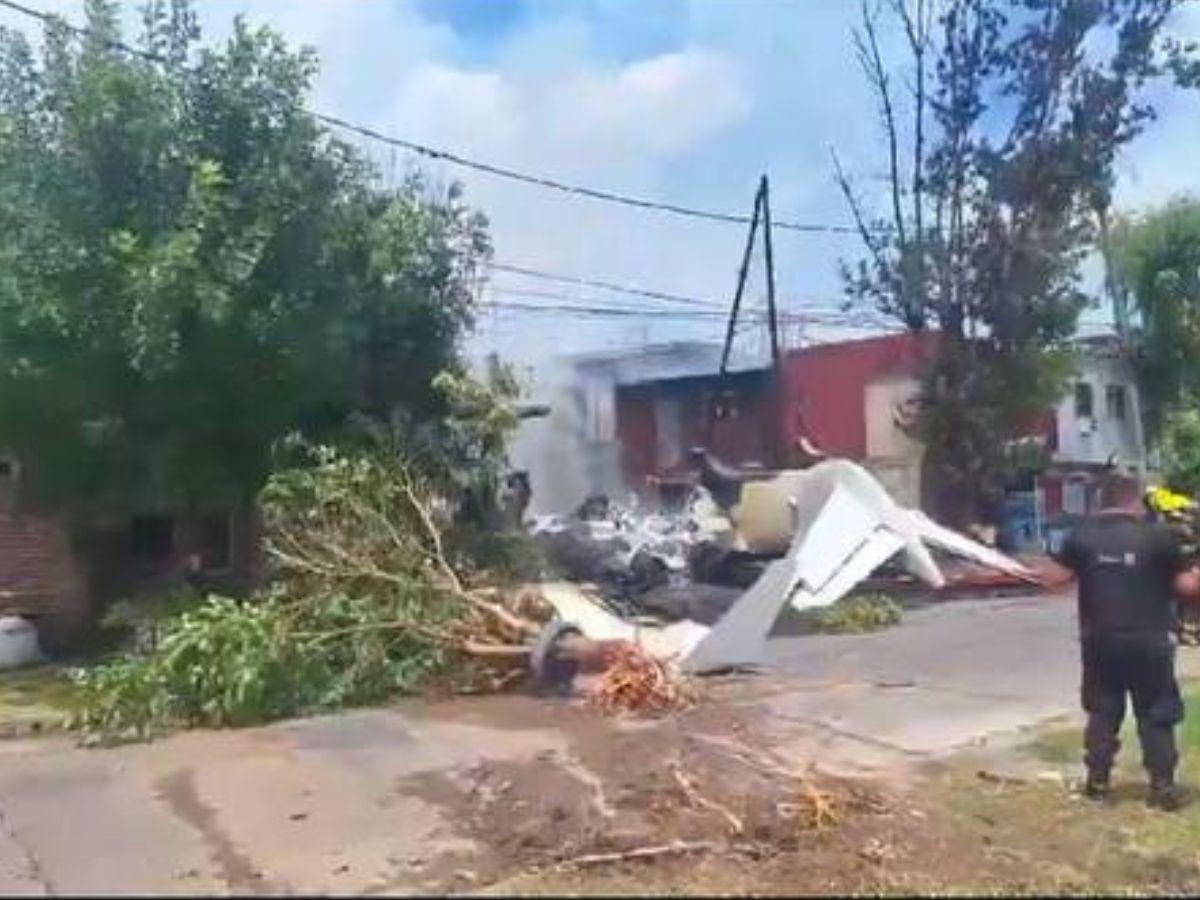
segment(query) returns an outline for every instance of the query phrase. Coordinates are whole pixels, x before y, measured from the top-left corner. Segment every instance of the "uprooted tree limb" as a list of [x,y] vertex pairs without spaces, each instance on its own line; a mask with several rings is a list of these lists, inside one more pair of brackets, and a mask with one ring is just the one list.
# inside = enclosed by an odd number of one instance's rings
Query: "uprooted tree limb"
[[348,627],[352,630],[401,630],[471,656],[517,662],[528,656],[528,644],[542,631],[539,623],[506,607],[504,593],[493,587],[468,585],[448,560],[443,534],[447,505],[399,456],[379,454],[350,460],[327,451],[318,451],[318,466],[280,475],[265,495],[266,524],[265,547],[281,575],[298,585],[299,602],[317,602],[330,589],[388,594],[391,589],[417,581],[427,582],[447,601],[441,610],[417,604],[402,607],[402,615]]

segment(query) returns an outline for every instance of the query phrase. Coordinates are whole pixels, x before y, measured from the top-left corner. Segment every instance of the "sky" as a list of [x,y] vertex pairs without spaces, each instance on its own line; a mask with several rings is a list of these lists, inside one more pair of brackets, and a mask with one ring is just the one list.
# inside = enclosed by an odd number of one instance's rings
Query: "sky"
[[[871,205],[884,201],[883,151],[868,91],[849,43],[859,4],[845,0],[244,0],[197,0],[205,39],[221,40],[236,14],[277,29],[290,41],[315,47],[322,63],[311,107],[393,135],[533,174],[693,207],[748,214],[760,175],[770,177],[772,213],[776,219],[844,225],[850,217],[832,176],[831,151],[836,151]],[[746,236],[744,226],[687,219],[558,194],[427,161],[363,142],[388,179],[420,164],[438,181],[462,180],[468,200],[489,215],[497,262],[713,299],[716,309],[728,309]],[[554,355],[682,339],[721,341],[725,327],[719,316],[689,322],[659,317],[599,320],[499,309],[484,312],[468,348],[476,355],[492,350],[515,362],[534,362]],[[1132,210],[1196,187],[1195,147],[1200,139],[1200,95],[1157,97],[1162,115],[1119,161],[1118,203]],[[838,260],[858,258],[862,249],[855,237],[774,231],[780,305],[792,313],[841,301]],[[556,299],[515,296],[517,290],[565,293],[572,303],[622,303],[669,310],[662,304],[496,273],[496,300],[554,305]],[[1191,3],[1171,26],[1182,36],[1200,37],[1200,3]],[[79,20],[80,0],[26,0],[27,4]],[[761,310],[764,287],[761,255],[754,260],[747,303]],[[766,346],[757,326],[738,338],[747,352]],[[30,29],[32,24],[0,10],[0,22]],[[810,326],[802,336],[811,339],[841,335]]]

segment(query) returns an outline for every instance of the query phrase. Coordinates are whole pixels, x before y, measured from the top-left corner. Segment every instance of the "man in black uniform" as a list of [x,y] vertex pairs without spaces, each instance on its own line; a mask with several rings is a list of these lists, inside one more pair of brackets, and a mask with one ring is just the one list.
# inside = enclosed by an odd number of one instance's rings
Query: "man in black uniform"
[[1111,768],[1119,746],[1118,733],[1125,714],[1127,692],[1131,696],[1146,769],[1150,778],[1149,804],[1164,809],[1177,809],[1181,797],[1174,780],[1177,757],[1174,728],[1185,712],[1175,676],[1173,631],[1177,588],[1184,586],[1181,545],[1175,532],[1166,526],[1145,521],[1139,509],[1131,507],[1103,511],[1080,525],[1067,539],[1056,559],[1074,572],[1078,580],[1078,603],[1082,657],[1082,705],[1088,716],[1084,738],[1087,770],[1086,795],[1100,800],[1108,796]]

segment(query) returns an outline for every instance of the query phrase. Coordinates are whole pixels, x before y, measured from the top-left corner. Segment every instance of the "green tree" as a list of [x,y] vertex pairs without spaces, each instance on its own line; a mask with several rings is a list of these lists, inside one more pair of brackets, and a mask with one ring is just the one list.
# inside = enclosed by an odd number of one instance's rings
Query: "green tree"
[[1168,409],[1200,391],[1200,201],[1182,197],[1158,209],[1118,223],[1113,235],[1113,258],[1117,281],[1131,296],[1139,317],[1134,333],[1139,353],[1137,358],[1149,432],[1158,435]]
[[1200,494],[1200,405],[1194,395],[1189,402],[1179,404],[1165,413],[1161,434],[1162,465],[1167,484],[1174,489],[1196,496]]
[[296,429],[312,434],[340,427],[354,411],[382,421],[400,413],[419,423],[445,414],[448,400],[432,385],[439,371],[458,368],[457,341],[470,322],[478,268],[489,252],[485,220],[465,207],[457,187],[437,198],[415,176],[398,188],[385,188],[359,153],[321,128],[302,106],[317,66],[311,50],[291,51],[277,34],[238,22],[224,46],[203,48],[188,0],[153,0],[145,6],[139,46],[154,60],[120,51],[117,6],[112,0],[88,0],[86,39],[58,24],[50,25],[38,54],[18,32],[0,31],[0,444],[17,452],[36,500],[84,515],[138,507],[193,508],[242,502],[255,494],[269,473],[272,445]]
[[[860,226],[868,257],[843,269],[851,302],[875,306],[914,332],[937,330],[912,430],[927,448],[927,484],[939,491],[928,499],[945,515],[959,522],[983,514],[1001,485],[1007,445],[1060,396],[1073,365],[1069,342],[1087,298],[1080,286],[1080,264],[1107,223],[1116,154],[1153,116],[1142,89],[1186,53],[1165,40],[1163,27],[1177,0],[949,0],[889,0],[881,6],[866,5],[855,46],[874,93],[889,155],[891,209],[882,219],[868,217],[848,175],[838,165],[838,178]],[[887,9],[898,23],[911,65],[905,75],[912,97],[900,97],[895,72],[885,63],[879,36],[880,14]]]

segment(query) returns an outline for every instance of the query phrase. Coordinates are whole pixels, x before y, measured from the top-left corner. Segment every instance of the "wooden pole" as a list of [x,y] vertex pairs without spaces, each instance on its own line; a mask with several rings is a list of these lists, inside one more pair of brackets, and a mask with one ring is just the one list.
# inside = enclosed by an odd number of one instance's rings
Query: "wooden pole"
[[764,179],[756,192],[753,212],[739,274],[727,328],[719,374],[723,376],[727,369],[738,315],[748,273],[749,264],[754,244],[764,197],[763,191]]
[[768,322],[771,342],[772,364],[778,377],[781,360],[776,303],[775,282],[775,272],[773,260],[772,229],[769,202],[769,186],[768,177],[764,174],[761,180],[759,192],[761,199],[763,226],[765,260],[767,281]]

